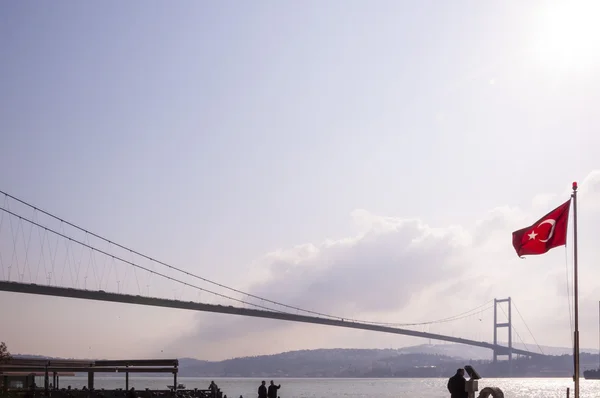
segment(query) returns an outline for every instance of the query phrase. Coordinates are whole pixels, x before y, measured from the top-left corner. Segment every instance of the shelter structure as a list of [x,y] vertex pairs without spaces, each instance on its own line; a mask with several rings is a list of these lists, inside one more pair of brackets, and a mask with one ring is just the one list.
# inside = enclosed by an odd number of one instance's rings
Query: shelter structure
[[125,379],[125,389],[129,390],[129,373],[161,374],[173,374],[173,386],[177,386],[178,359],[118,360],[78,360],[44,359],[13,358],[7,362],[0,364],[0,377],[2,381],[4,393],[13,385],[17,388],[38,388],[42,386],[36,383],[36,378],[43,378],[43,388],[47,391],[60,388],[60,376],[80,374],[87,374],[88,378],[87,389],[94,389],[94,374],[99,373],[124,373]]

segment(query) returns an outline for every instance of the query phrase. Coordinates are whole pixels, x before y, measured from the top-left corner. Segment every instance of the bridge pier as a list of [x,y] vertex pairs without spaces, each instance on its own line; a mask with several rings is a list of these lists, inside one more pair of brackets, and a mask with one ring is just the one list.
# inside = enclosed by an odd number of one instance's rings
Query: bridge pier
[[[503,352],[501,353],[496,349],[493,350],[493,362],[497,363],[499,356],[508,356],[509,376],[512,376],[512,356],[513,352],[512,341],[512,323],[511,302],[511,298],[509,297],[505,299],[494,299],[494,326],[493,343],[496,347],[498,344],[498,329],[507,328],[508,330],[508,348],[507,352]],[[508,311],[509,312],[505,313],[508,322],[498,322],[498,308],[500,303],[508,302]]]

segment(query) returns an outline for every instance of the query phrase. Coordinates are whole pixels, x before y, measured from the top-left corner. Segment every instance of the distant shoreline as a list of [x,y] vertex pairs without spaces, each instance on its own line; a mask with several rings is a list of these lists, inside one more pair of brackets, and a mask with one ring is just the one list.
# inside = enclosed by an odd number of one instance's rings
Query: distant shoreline
[[[461,345],[423,345],[396,349],[325,349],[292,351],[279,354],[237,358],[220,361],[208,361],[189,358],[179,358],[178,377],[199,378],[249,378],[340,379],[410,379],[414,378],[435,379],[448,377],[455,373],[456,368],[469,364],[474,366],[483,377],[495,378],[572,378],[572,355],[565,354],[541,356],[533,358],[513,357],[511,372],[508,360],[500,360],[496,363],[488,359],[482,358],[489,350]],[[581,352],[581,370],[594,369],[598,366],[598,355]],[[120,378],[124,375],[106,374],[98,377]],[[147,377],[163,377],[165,375],[143,374]],[[27,356],[39,359],[54,359],[40,356]],[[553,351],[544,349],[545,353],[549,354]]]

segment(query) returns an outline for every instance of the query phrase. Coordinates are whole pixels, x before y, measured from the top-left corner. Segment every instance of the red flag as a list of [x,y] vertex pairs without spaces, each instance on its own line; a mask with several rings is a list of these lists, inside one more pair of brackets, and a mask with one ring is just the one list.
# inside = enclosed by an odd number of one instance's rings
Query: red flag
[[568,220],[571,200],[569,200],[543,217],[532,225],[514,232],[513,233],[513,245],[519,257],[526,255],[537,255],[545,253],[551,249],[566,244]]

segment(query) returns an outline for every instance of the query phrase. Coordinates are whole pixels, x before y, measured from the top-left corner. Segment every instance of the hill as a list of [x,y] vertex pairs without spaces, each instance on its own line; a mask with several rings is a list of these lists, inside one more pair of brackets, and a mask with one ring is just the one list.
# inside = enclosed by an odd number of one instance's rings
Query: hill
[[[515,359],[511,373],[506,362],[491,363],[491,350],[457,344],[443,344],[435,345],[426,344],[396,349],[324,349],[293,351],[270,355],[235,358],[219,361],[208,361],[191,358],[180,358],[179,375],[185,377],[379,377],[444,377],[454,373],[455,368],[470,364],[474,365],[484,377],[521,376],[570,376],[572,372],[572,363],[571,349],[556,347],[540,347],[543,353],[555,356],[537,359]],[[589,353],[594,350],[584,350],[589,352],[582,354],[582,369],[596,368],[598,359],[598,352]],[[21,357],[38,358],[44,357],[31,355],[15,355]],[[517,347],[534,351],[533,347]]]
[[[470,346],[459,344],[425,344],[401,348],[398,351],[402,353],[422,353],[444,355],[466,359],[483,360],[492,360],[492,351],[485,348]],[[573,352],[573,348],[542,346],[538,346],[531,344],[527,345],[519,344],[513,344],[513,347],[539,353],[541,348],[542,353],[548,355],[571,355]],[[581,348],[582,353],[598,354],[598,350]],[[498,344],[507,345],[507,343],[501,342]]]
[[311,350],[294,351],[273,355],[237,358],[216,362],[200,361],[190,358],[184,358],[180,360],[181,376],[210,377],[394,377],[398,371],[408,368],[422,368],[445,363],[454,365],[459,359],[435,354],[409,353],[401,353],[397,350],[361,349],[320,349]]
[[[556,347],[540,347],[544,353],[555,356],[535,359],[515,358],[512,373],[506,362],[492,363],[490,350],[456,344],[423,345],[394,349],[325,349],[294,351],[271,355],[236,358],[214,362],[185,358],[180,360],[181,375],[195,377],[427,377],[439,377],[453,374],[454,370],[467,364],[475,365],[485,377],[520,376],[568,376],[572,374],[572,362],[571,349]],[[596,366],[598,358],[596,353],[581,353],[582,369],[592,368]]]

